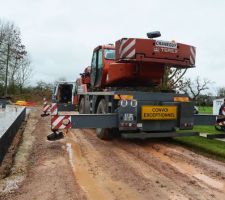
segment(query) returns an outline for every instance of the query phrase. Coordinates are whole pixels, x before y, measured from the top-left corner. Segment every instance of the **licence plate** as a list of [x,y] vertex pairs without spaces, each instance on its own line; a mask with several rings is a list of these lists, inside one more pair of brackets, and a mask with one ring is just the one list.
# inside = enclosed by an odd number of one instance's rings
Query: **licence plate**
[[173,120],[177,119],[177,107],[175,106],[142,106],[141,109],[141,119],[144,120]]

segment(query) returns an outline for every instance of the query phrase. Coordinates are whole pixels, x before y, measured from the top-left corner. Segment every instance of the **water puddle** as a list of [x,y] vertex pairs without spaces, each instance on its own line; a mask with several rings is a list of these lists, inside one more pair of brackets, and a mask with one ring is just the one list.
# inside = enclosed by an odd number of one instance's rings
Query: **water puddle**
[[106,194],[100,191],[101,190],[101,186],[100,185],[96,185],[96,182],[94,178],[89,174],[88,170],[85,165],[85,163],[82,163],[81,155],[79,150],[76,144],[71,143],[67,143],[66,146],[67,151],[69,155],[69,160],[74,172],[76,179],[78,183],[86,194],[87,194],[89,200],[90,199],[96,200],[103,199],[111,199],[109,194]]

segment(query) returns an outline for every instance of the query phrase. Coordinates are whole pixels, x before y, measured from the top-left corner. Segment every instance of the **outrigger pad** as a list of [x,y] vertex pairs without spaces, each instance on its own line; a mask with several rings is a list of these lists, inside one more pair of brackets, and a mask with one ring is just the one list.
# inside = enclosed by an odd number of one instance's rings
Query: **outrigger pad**
[[45,117],[50,115],[48,112],[47,114],[45,113],[40,115],[42,116],[40,117]]
[[52,141],[58,140],[63,138],[64,137],[63,132],[59,132],[59,133],[54,132],[52,133],[47,136],[47,140]]

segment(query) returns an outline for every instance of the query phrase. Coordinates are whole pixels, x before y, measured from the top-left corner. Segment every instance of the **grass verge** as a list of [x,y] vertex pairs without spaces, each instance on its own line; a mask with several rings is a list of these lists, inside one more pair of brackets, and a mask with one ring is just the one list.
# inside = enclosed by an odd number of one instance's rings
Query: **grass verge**
[[213,108],[209,106],[199,106],[198,109],[200,114],[212,114],[213,112]]
[[202,133],[214,134],[218,134],[223,133],[223,132],[216,130],[214,126],[207,126],[195,125],[193,129],[193,131],[194,131]]
[[194,136],[190,137],[186,137],[174,138],[173,141],[175,143],[184,146],[188,147],[191,150],[196,151],[208,157],[219,160],[225,162],[225,142],[216,140],[212,140],[197,136]]

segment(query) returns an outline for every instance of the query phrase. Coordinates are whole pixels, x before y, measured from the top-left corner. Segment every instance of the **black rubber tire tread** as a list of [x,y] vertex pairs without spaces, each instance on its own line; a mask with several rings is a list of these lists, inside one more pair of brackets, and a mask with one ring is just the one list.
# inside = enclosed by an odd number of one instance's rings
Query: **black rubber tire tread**
[[225,132],[225,127],[223,126],[215,125],[215,128],[216,130]]
[[[97,137],[103,140],[111,140],[113,138],[112,129],[106,128],[96,128],[96,133]],[[101,99],[99,103],[97,108],[97,112],[95,113],[100,114],[107,113],[107,103],[105,99]]]
[[78,110],[80,114],[85,114],[85,101],[83,97],[82,97],[79,104],[79,109]]

